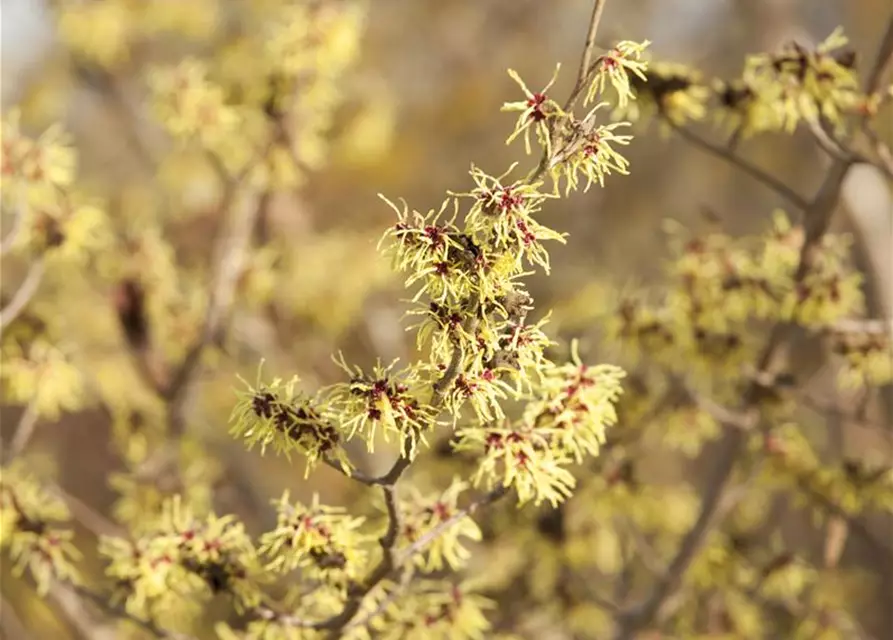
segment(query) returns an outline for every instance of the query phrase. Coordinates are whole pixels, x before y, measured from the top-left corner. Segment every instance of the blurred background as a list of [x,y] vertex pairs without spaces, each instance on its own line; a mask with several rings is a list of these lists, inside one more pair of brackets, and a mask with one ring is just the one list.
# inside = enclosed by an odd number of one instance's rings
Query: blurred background
[[[308,390],[333,381],[339,374],[329,355],[339,350],[359,365],[411,355],[413,346],[401,323],[404,289],[375,246],[393,214],[376,195],[400,198],[422,211],[439,206],[447,190],[464,191],[471,162],[496,175],[516,160],[525,169],[537,160],[503,143],[515,120],[499,107],[519,94],[505,70],[513,67],[533,87],[546,84],[558,60],[564,67],[554,95],[567,95],[577,66],[591,5],[588,0],[418,0],[370,2],[355,64],[339,81],[341,95],[328,128],[326,158],[293,190],[276,196],[263,232],[286,249],[288,268],[265,295],[271,307],[238,310],[225,360],[204,376],[190,426],[212,443],[222,464],[244,470],[244,487],[222,487],[219,509],[243,512],[279,494],[285,482],[302,498],[318,490],[326,501],[340,502],[351,486],[324,468],[294,489],[302,465],[245,453],[240,443],[230,441],[225,427],[239,372],[251,381],[262,357],[266,373],[299,374]],[[22,107],[24,129],[35,132],[58,120],[74,135],[82,181],[103,198],[109,215],[138,230],[142,216],[155,216],[159,189],[166,189],[163,227],[181,265],[206,262],[218,220],[212,205],[215,180],[182,158],[156,163],[169,148],[145,107],[145,70],[159,62],[174,62],[190,52],[202,56],[225,45],[227,21],[235,20],[248,0],[156,0],[178,15],[189,4],[188,35],[147,37],[132,25],[99,19],[60,33],[59,16],[72,6],[92,3],[43,0],[2,0],[2,108]],[[666,251],[663,221],[668,217],[698,226],[708,210],[735,234],[765,229],[775,208],[785,206],[777,195],[689,144],[652,128],[639,131],[628,152],[633,174],[608,178],[606,187],[548,204],[548,226],[570,233],[568,245],[552,249],[552,277],[534,276],[530,286],[539,310],[557,308],[557,329],[562,329],[562,307],[613,304],[595,294],[600,281],[622,286],[659,284]],[[598,41],[651,39],[654,58],[693,64],[707,76],[732,77],[740,71],[745,53],[775,49],[791,38],[817,43],[841,24],[862,61],[871,60],[892,4],[887,0],[617,0],[608,3]],[[90,407],[55,423],[40,423],[28,452],[34,468],[53,474],[72,496],[107,514],[113,499],[107,477],[121,465],[110,445],[112,421],[107,413]],[[62,279],[50,283],[38,300],[79,293],[59,319],[66,340],[77,345],[78,360],[99,376],[134,378],[115,317],[115,279],[101,274],[60,290]],[[876,314],[890,304],[892,219],[888,186],[873,173],[853,174],[835,228],[855,234],[859,262],[869,270],[869,300]],[[808,197],[816,190],[827,162],[808,135],[747,141],[741,151]],[[88,29],[90,40],[114,42],[130,54],[102,67],[78,63],[71,57],[72,29]],[[890,446],[888,440],[856,431],[845,443],[853,452]],[[8,439],[22,407],[2,407],[3,439]],[[4,288],[21,279],[23,266],[11,261],[4,265]],[[893,122],[879,122],[884,139],[893,141]],[[35,614],[42,604],[29,602],[25,615]],[[593,291],[581,304],[579,291]],[[724,142],[714,129],[704,134]],[[384,464],[370,457],[368,467]]]

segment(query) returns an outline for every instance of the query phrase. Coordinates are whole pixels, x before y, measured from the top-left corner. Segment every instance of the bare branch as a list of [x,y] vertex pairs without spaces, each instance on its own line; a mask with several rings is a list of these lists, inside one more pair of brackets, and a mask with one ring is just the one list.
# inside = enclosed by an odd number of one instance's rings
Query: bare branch
[[82,599],[71,586],[58,584],[51,587],[48,594],[50,598],[64,617],[77,631],[81,637],[93,640],[114,640],[117,634],[113,626],[101,622],[89,611]]
[[[337,638],[344,629],[357,627],[367,623],[384,609],[399,594],[400,585],[404,586],[408,582],[412,567],[411,562],[414,556],[422,551],[445,532],[479,509],[496,501],[508,493],[507,487],[499,486],[473,502],[467,507],[460,510],[416,540],[398,556],[393,552],[399,532],[399,517],[393,487],[384,487],[386,508],[388,512],[388,527],[379,542],[384,555],[362,587],[361,592],[350,598],[341,612],[323,621],[313,622],[295,616],[279,614],[269,609],[261,609],[257,612],[260,617],[267,620],[274,620],[279,624],[290,627],[311,628],[330,631],[331,638]],[[395,574],[402,567],[404,568],[397,588],[373,611],[353,621],[354,616],[358,613],[366,596],[377,586]]]
[[875,56],[875,60],[872,69],[866,79],[864,94],[871,95],[879,91],[884,81],[884,77],[893,63],[893,15],[887,22],[886,28]]
[[797,193],[782,181],[743,158],[731,149],[715,144],[703,138],[698,134],[688,128],[677,124],[664,116],[663,120],[684,139],[702,150],[722,159],[752,178],[770,189],[799,209],[804,210],[809,206],[809,201]]
[[4,255],[11,250],[17,240],[19,235],[24,227],[26,215],[26,207],[21,202],[16,206],[12,228],[7,235],[0,243],[0,256]]
[[[831,159],[849,161],[857,163],[870,164],[874,164],[871,160],[861,153],[851,148],[843,141],[838,139],[825,121],[820,122],[810,121],[808,125],[809,130],[814,140],[822,150],[826,152]],[[884,167],[880,167],[882,171]]]
[[[344,629],[363,626],[385,610],[388,605],[396,599],[409,583],[413,574],[412,558],[417,554],[421,552],[435,540],[466,517],[470,517],[476,510],[499,499],[507,493],[507,488],[500,486],[477,500],[467,507],[458,511],[452,516],[435,527],[419,538],[397,558],[394,561],[393,569],[388,574],[392,574],[403,567],[398,584],[390,594],[372,611],[350,622]],[[391,576],[386,574],[383,580]]]
[[[165,395],[169,399],[168,413],[172,432],[180,435],[185,427],[185,418],[182,411],[192,383],[197,373],[203,352],[207,346],[221,339],[231,314],[238,280],[243,271],[247,258],[255,222],[268,201],[268,194],[239,199],[232,193],[224,201],[232,204],[232,214],[231,228],[222,232],[216,253],[216,272],[212,280],[211,293],[200,336],[189,349],[182,363],[173,376]],[[234,190],[238,187],[232,183],[227,189]]]
[[410,547],[405,550],[398,561],[398,565],[409,561],[413,556],[421,551],[446,531],[451,528],[465,518],[473,514],[479,509],[495,502],[503,497],[509,492],[505,486],[498,486],[465,508],[458,511],[452,516],[438,525],[416,540]]
[[39,419],[39,415],[36,409],[36,403],[32,400],[26,407],[18,422],[12,441],[8,447],[3,452],[2,457],[4,464],[19,456],[25,448],[33,435]]
[[38,258],[30,267],[27,275],[24,281],[16,292],[7,306],[0,310],[0,331],[5,330],[21,313],[36,293],[38,289],[44,274],[45,268],[44,259]]
[[893,152],[890,148],[881,138],[877,131],[868,122],[863,126],[863,131],[867,137],[877,157],[877,162],[870,163],[879,169],[888,177],[893,178]]
[[63,500],[71,513],[73,518],[93,534],[97,536],[108,536],[122,538],[128,538],[127,533],[118,525],[107,518],[81,499],[69,493],[58,485],[48,485],[47,488],[49,492],[54,494]]
[[[592,54],[596,44],[596,35],[603,11],[606,4],[607,0],[595,0],[593,7],[583,51],[577,78],[576,85],[571,95],[573,100],[580,95],[586,83],[591,72]],[[568,106],[572,107],[574,103],[570,102]]]
[[[128,613],[123,605],[111,605],[111,598],[107,595],[99,593],[85,586],[78,585],[59,587],[70,595],[65,597],[70,599],[71,595],[76,595],[91,602],[104,612],[110,616],[131,622],[150,634],[157,638],[176,640],[196,640],[191,636],[177,632],[165,630],[153,622]],[[87,635],[85,637],[94,638],[99,636]],[[119,636],[113,631],[114,635],[109,639]]]

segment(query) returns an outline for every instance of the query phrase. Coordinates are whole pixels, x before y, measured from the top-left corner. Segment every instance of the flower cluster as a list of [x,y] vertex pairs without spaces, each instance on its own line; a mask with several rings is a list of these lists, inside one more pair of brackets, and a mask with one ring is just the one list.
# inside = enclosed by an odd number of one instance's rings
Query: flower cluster
[[288,573],[298,568],[311,583],[320,582],[343,591],[360,578],[367,567],[367,556],[364,548],[370,538],[358,529],[365,520],[350,516],[344,510],[320,504],[316,494],[308,507],[300,503],[290,503],[288,491],[275,503],[277,512],[277,524],[275,528],[262,536],[260,543],[260,553],[268,558],[267,569],[277,573]]
[[863,331],[846,328],[834,328],[831,333],[833,350],[844,359],[845,364],[841,372],[841,384],[846,387],[877,386],[889,383],[893,378],[893,348],[889,332],[871,330]]
[[238,113],[227,101],[221,86],[209,79],[207,66],[198,60],[190,58],[183,61],[173,68],[158,69],[150,78],[157,116],[171,135],[183,142],[196,140],[205,148],[214,148],[233,134],[240,125]]
[[528,401],[522,418],[516,422],[505,421],[492,426],[460,429],[455,450],[475,452],[482,457],[475,479],[477,483],[484,481],[491,487],[499,484],[516,488],[520,504],[533,500],[536,505],[545,500],[555,505],[569,496],[575,482],[567,467],[572,462],[581,462],[585,456],[597,456],[605,438],[605,428],[615,423],[617,418],[614,406],[621,392],[622,370],[611,365],[590,367],[581,363],[575,352],[573,362],[563,365],[550,364],[542,370],[542,379],[535,396]]
[[[788,423],[775,428],[769,433],[754,437],[751,443],[751,449],[766,453],[769,463],[763,472],[767,484],[801,490],[809,497],[819,496],[845,513],[855,514],[871,508],[885,513],[893,508],[893,470],[887,462],[878,460],[857,460],[846,458],[838,466],[824,464],[812,445],[794,423]],[[817,517],[824,518],[829,514],[814,502],[808,502]]]
[[129,614],[151,620],[171,616],[184,622],[200,612],[200,603],[218,594],[228,594],[237,610],[244,611],[257,605],[261,599],[259,584],[265,580],[256,550],[244,528],[233,516],[197,518],[177,497],[165,502],[161,515],[146,532],[136,540],[112,537],[102,538],[99,551],[109,563],[107,574],[116,580],[117,588]]
[[658,61],[631,76],[632,84],[628,89],[617,89],[639,98],[633,103],[617,105],[616,115],[636,122],[656,115],[674,127],[705,119],[709,111],[738,135],[745,136],[767,132],[790,133],[801,123],[817,126],[822,118],[840,130],[847,115],[876,110],[872,97],[862,95],[857,82],[855,52],[847,46],[847,39],[839,28],[814,48],[790,42],[778,53],[761,53],[748,56],[741,77],[706,81],[698,71],[676,63]]
[[375,625],[382,638],[389,640],[421,640],[432,638],[445,640],[454,638],[465,640],[483,638],[491,627],[484,612],[493,606],[491,602],[470,590],[470,585],[455,585],[435,580],[425,580],[416,582],[411,593],[388,608]]
[[99,66],[105,69],[117,70],[130,62],[134,43],[145,41],[162,34],[178,33],[192,40],[205,40],[215,30],[220,16],[218,3],[213,0],[197,0],[187,3],[164,1],[153,3],[132,3],[125,0],[98,0],[90,3],[62,3],[51,7],[57,14],[57,26],[62,40],[78,61]]
[[33,191],[45,192],[53,188],[64,189],[72,184],[76,170],[76,153],[72,147],[70,136],[58,125],[49,126],[37,139],[33,139],[24,134],[21,129],[21,112],[17,108],[4,115],[2,129],[2,154],[0,175],[4,194],[21,197],[23,189],[29,196]]
[[45,593],[55,580],[74,581],[79,579],[73,562],[81,557],[73,542],[74,532],[66,526],[71,518],[67,506],[57,497],[48,492],[19,464],[14,463],[2,469],[0,480],[0,549],[12,559],[14,575],[21,575],[26,571],[34,579],[41,594]]
[[71,356],[42,337],[23,343],[5,335],[0,352],[3,357],[4,364],[0,377],[6,396],[11,402],[30,403],[31,409],[39,416],[54,420],[63,413],[81,409],[84,403],[84,376],[72,362]]
[[618,115],[632,121],[636,121],[659,115],[678,125],[701,120],[706,116],[711,93],[710,89],[705,85],[700,73],[683,65],[665,62],[656,62],[649,65],[643,77],[633,76],[632,88],[636,96],[636,100],[628,105],[626,110],[618,111]]
[[291,4],[283,8],[277,20],[271,21],[271,31],[265,47],[271,58],[279,61],[281,71],[285,77],[293,78],[326,70],[334,75],[341,73],[356,58],[358,45],[356,33],[362,28],[365,10],[361,4],[345,2],[325,3],[302,2]]
[[327,408],[338,418],[348,440],[359,435],[366,444],[369,450],[373,450],[376,437],[381,436],[388,443],[394,435],[401,439],[402,455],[414,457],[419,442],[425,443],[426,433],[435,427],[436,410],[419,397],[425,384],[419,367],[413,366],[395,371],[396,360],[386,367],[379,362],[369,373],[358,367],[350,367],[342,357],[338,364],[351,377],[348,382],[334,385],[326,391]]
[[628,175],[629,162],[614,146],[624,146],[630,143],[632,136],[617,133],[618,129],[630,126],[628,122],[619,122],[595,125],[597,112],[607,104],[602,103],[591,110],[582,121],[569,121],[564,132],[568,141],[562,148],[560,154],[561,162],[553,163],[550,172],[557,186],[564,178],[566,194],[579,188],[581,175],[587,181],[582,191],[587,192],[594,183],[603,188],[605,177],[613,174]]
[[477,542],[481,537],[481,531],[472,519],[466,516],[459,519],[446,530],[441,533],[437,530],[459,515],[458,501],[460,496],[467,488],[467,484],[455,478],[451,485],[442,493],[432,498],[424,495],[414,488],[412,497],[401,504],[401,529],[397,549],[402,551],[414,549],[413,545],[436,530],[440,534],[420,552],[413,557],[415,563],[424,572],[440,571],[446,567],[453,570],[457,570],[466,564],[471,554],[463,545],[462,538]]
[[14,249],[22,249],[33,255],[83,261],[87,254],[102,247],[106,239],[105,219],[101,210],[74,185],[77,168],[77,156],[72,144],[71,136],[58,124],[51,125],[35,139],[22,132],[21,113],[17,108],[4,114],[0,130],[0,185],[2,189],[2,204],[4,211],[11,210],[15,217],[8,240]]
[[[310,1],[287,3],[265,21],[261,57],[265,66],[260,76],[267,79],[263,109],[280,122],[279,133],[284,139],[281,143],[283,166],[293,165],[299,172],[318,167],[326,157],[326,135],[331,126],[335,108],[340,104],[339,81],[358,56],[360,36],[364,27],[367,8],[366,0],[338,0],[324,3]],[[246,82],[255,81],[246,68]]]
[[510,77],[518,83],[525,96],[525,100],[505,103],[501,109],[506,112],[519,112],[514,130],[505,142],[510,143],[523,133],[525,149],[527,154],[531,154],[530,131],[534,131],[537,143],[546,148],[547,153],[551,154],[551,120],[568,116],[556,101],[548,97],[547,93],[557,79],[560,66],[558,66],[546,86],[538,92],[532,92],[514,70],[509,70]]
[[815,330],[829,329],[842,319],[861,313],[863,305],[859,274],[850,267],[848,236],[828,234],[823,237],[804,276],[795,282],[803,241],[803,229],[791,225],[784,213],[776,212],[772,228],[760,236],[735,238],[717,231],[688,236],[679,228],[673,228],[671,238],[675,256],[668,269],[672,284],[661,305],[651,306],[632,299],[622,299],[609,331],[631,347],[633,355],[648,355],[674,368],[700,362],[699,368],[721,365],[731,371],[737,369],[752,356],[752,346],[747,340],[753,322],[790,321]]
[[663,446],[670,450],[679,451],[685,455],[694,458],[700,453],[704,445],[719,436],[721,432],[720,425],[714,416],[692,402],[686,402],[664,415],[657,428],[655,436]]
[[[233,409],[230,420],[231,434],[244,440],[249,449],[259,445],[262,455],[269,446],[277,453],[290,457],[291,452],[299,452],[307,457],[306,474],[321,460],[337,460],[349,466],[349,462],[341,448],[342,430],[316,401],[297,390],[298,377],[285,381],[277,377],[268,384],[261,383],[259,370],[257,382],[253,385],[246,382],[247,390],[240,393],[240,400]],[[351,437],[354,432],[350,432],[347,437]]]
[[646,72],[649,66],[648,62],[642,59],[646,50],[650,45],[649,41],[639,43],[631,41],[620,41],[612,49],[595,60],[593,65],[598,71],[593,82],[588,85],[585,96],[585,104],[594,103],[604,92],[607,84],[611,85],[617,95],[616,106],[620,109],[627,107],[630,101],[635,100],[636,96],[633,90],[633,84],[640,80],[646,80]]
[[762,100],[776,105],[775,111],[778,121],[771,124],[772,129],[780,128],[788,132],[793,131],[800,122],[817,123],[820,116],[838,124],[844,112],[851,111],[860,103],[857,77],[854,71],[856,61],[855,52],[845,48],[848,40],[838,28],[812,51],[796,43],[788,44],[779,54],[764,54],[752,56],[748,59],[743,76],[744,83]]
[[[423,317],[417,325],[419,347],[430,345],[435,392],[457,424],[462,404],[471,404],[475,421],[459,428],[456,449],[482,456],[475,481],[515,488],[520,502],[548,500],[554,504],[568,497],[575,481],[566,466],[598,453],[605,427],[617,421],[613,406],[620,392],[621,370],[610,366],[587,367],[575,356],[572,365],[554,365],[544,355],[550,342],[541,329],[543,322],[527,323],[532,301],[518,281],[529,265],[550,269],[545,240],[564,242],[564,236],[538,222],[543,203],[557,195],[558,180],[565,179],[567,193],[578,186],[581,173],[590,184],[602,184],[606,174],[626,173],[628,164],[613,146],[627,144],[631,138],[614,133],[623,123],[598,124],[595,119],[603,104],[596,105],[581,121],[547,95],[557,78],[557,70],[544,89],[533,93],[515,71],[509,71],[526,97],[523,101],[506,103],[502,109],[519,114],[508,143],[523,135],[527,152],[531,152],[531,131],[544,154],[540,169],[526,179],[508,179],[515,166],[495,177],[472,165],[471,176],[476,186],[469,192],[455,193],[437,209],[424,214],[391,204],[399,220],[385,235],[397,269],[408,273],[407,286],[420,285],[413,301],[420,306],[409,313]],[[611,83],[624,106],[631,96],[629,75],[642,76],[647,65],[639,59],[647,45],[624,42],[597,59],[578,88],[590,103]],[[527,399],[527,409],[517,421],[508,418],[503,406],[508,399]],[[545,171],[555,180],[556,193],[544,193],[538,176]],[[472,201],[460,224],[460,205]]]
[[117,521],[126,525],[135,536],[152,531],[156,518],[162,515],[172,496],[178,496],[197,517],[213,512],[214,488],[223,478],[223,470],[219,460],[211,455],[194,440],[186,439],[168,456],[158,456],[158,442],[164,442],[164,432],[156,425],[140,424],[140,419],[131,418],[130,432],[118,433],[116,438],[126,469],[110,473],[109,486],[116,492],[117,498],[111,510]]

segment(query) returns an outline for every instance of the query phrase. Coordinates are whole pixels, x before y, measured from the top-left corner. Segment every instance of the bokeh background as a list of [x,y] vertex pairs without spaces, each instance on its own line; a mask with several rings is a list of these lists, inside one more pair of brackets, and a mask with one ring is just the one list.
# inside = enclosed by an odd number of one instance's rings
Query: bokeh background
[[[500,105],[518,94],[505,69],[514,67],[532,86],[547,82],[557,60],[564,64],[555,95],[566,95],[574,74],[591,5],[587,0],[413,0],[376,0],[370,4],[358,62],[342,81],[343,101],[332,122],[328,160],[295,191],[276,199],[265,233],[290,243],[294,261],[289,280],[277,283],[277,314],[239,313],[234,320],[232,356],[205,380],[191,420],[224,464],[244,469],[242,487],[222,486],[220,509],[255,513],[260,527],[270,515],[258,507],[301,474],[301,467],[247,453],[228,439],[225,423],[238,371],[250,378],[262,356],[270,372],[298,373],[309,388],[332,381],[338,373],[329,356],[340,348],[353,361],[364,364],[411,354],[411,336],[401,326],[403,288],[374,249],[393,213],[376,197],[379,192],[423,210],[439,205],[446,190],[464,190],[471,162],[496,175],[511,163],[533,164],[518,145],[504,146],[514,116],[499,112]],[[659,285],[667,246],[662,224],[667,217],[693,225],[704,224],[706,210],[735,234],[761,229],[781,202],[775,194],[689,144],[654,128],[641,131],[629,149],[633,174],[609,178],[607,186],[548,205],[549,226],[570,233],[569,245],[552,250],[553,277],[535,277],[530,287],[540,309],[556,308],[556,331],[585,332],[585,317],[595,317],[613,302],[598,295],[598,283]],[[197,25],[195,39],[140,44],[139,54],[100,81],[72,64],[56,30],[55,14],[64,3],[47,0],[2,0],[2,110],[21,104],[27,123],[36,128],[61,120],[76,138],[83,180],[111,200],[110,216],[141,216],[142,196],[160,180],[149,158],[164,147],[164,140],[143,107],[145,67],[214,46],[216,25]],[[651,39],[655,57],[696,65],[708,76],[732,76],[740,70],[745,53],[775,48],[792,37],[816,43],[842,24],[861,60],[870,60],[893,4],[888,0],[616,0],[608,3],[598,40]],[[53,473],[70,494],[104,514],[113,500],[107,481],[117,462],[108,445],[111,425],[102,411],[88,411],[40,426],[29,449],[34,465]],[[850,181],[835,227],[855,234],[857,258],[869,272],[868,295],[875,312],[890,304],[893,228],[888,187],[873,173],[857,171]],[[91,284],[71,309],[65,325],[95,367],[128,376],[109,283]],[[184,263],[206,259],[217,220],[207,204],[213,178],[197,172],[174,192],[168,235]],[[827,161],[807,135],[747,141],[742,152],[808,196],[816,189]],[[324,468],[299,485],[297,493],[321,492],[324,500],[341,501],[351,486]],[[888,447],[890,441],[853,426],[845,444],[855,456],[861,449]],[[240,0],[180,0],[171,4],[194,2],[198,23],[208,5],[235,12]],[[23,615],[40,617],[43,605],[6,590],[4,596],[26,608]],[[8,438],[22,408],[2,407],[3,438]],[[3,287],[20,280],[23,266],[4,263]],[[63,637],[70,630],[46,625],[43,637]],[[882,137],[891,142],[893,123],[880,123]],[[384,464],[370,457],[369,467]]]

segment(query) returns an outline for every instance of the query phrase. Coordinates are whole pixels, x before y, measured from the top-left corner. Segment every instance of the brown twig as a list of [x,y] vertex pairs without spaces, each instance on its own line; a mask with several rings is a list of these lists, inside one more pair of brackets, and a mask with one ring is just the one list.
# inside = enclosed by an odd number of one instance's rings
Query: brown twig
[[887,21],[886,27],[874,59],[874,64],[866,79],[863,92],[867,95],[871,95],[879,91],[884,81],[884,77],[893,64],[893,17]]
[[[111,597],[97,592],[83,585],[67,585],[61,588],[67,592],[89,601],[110,616],[131,622],[145,631],[158,638],[174,640],[195,640],[192,636],[178,632],[163,629],[153,622],[130,614],[123,605],[113,605]],[[94,635],[88,635],[84,637],[94,638]],[[115,633],[112,638],[119,636]]]
[[662,118],[668,125],[684,139],[698,148],[711,154],[725,161],[760,183],[767,187],[801,210],[808,208],[810,203],[786,184],[769,173],[746,160],[729,148],[712,143],[690,129],[677,124],[668,118]]
[[1,457],[5,464],[20,455],[27,445],[33,435],[39,420],[39,415],[37,411],[35,402],[32,400],[25,408],[17,424],[15,432],[11,442],[4,450]]
[[0,312],[0,331],[5,330],[21,313],[37,292],[45,272],[45,264],[43,258],[37,258],[30,266],[28,272],[24,281],[17,290],[8,304]]
[[871,163],[876,167],[882,171],[888,177],[893,178],[893,152],[890,148],[881,138],[877,131],[873,128],[868,121],[863,127],[863,131],[872,147],[877,158],[877,162]]
[[[365,581],[361,589],[362,593],[349,599],[342,611],[327,619],[320,621],[310,621],[297,616],[280,614],[270,609],[262,608],[256,612],[261,618],[272,621],[287,627],[308,628],[329,631],[330,637],[338,638],[343,630],[365,624],[377,615],[398,595],[399,589],[392,593],[376,609],[360,618],[353,619],[359,611],[366,596],[378,585],[390,578],[402,568],[411,569],[411,561],[416,554],[424,550],[446,531],[473,514],[479,509],[496,501],[508,493],[507,487],[499,486],[473,502],[467,507],[458,511],[446,520],[440,523],[415,541],[398,556],[394,549],[399,532],[399,519],[398,508],[393,490],[385,487],[385,503],[388,514],[388,524],[385,532],[379,541],[383,554],[382,559]],[[404,573],[399,582],[402,584],[408,580]]]
[[216,253],[216,272],[213,278],[210,298],[199,337],[190,347],[180,366],[175,372],[165,393],[168,400],[168,415],[171,429],[174,434],[181,434],[186,426],[183,411],[192,383],[197,374],[202,355],[208,346],[220,340],[231,315],[235,292],[247,258],[255,223],[262,209],[267,206],[269,197],[266,193],[258,197],[247,197],[240,202],[234,192],[238,187],[237,178],[227,185],[226,209],[235,208],[230,229],[223,231]]
[[0,256],[2,256],[12,249],[16,242],[20,234],[23,229],[26,216],[26,208],[23,202],[19,202],[16,207],[13,222],[12,228],[6,236],[0,242]]
[[[597,45],[596,34],[607,0],[595,0],[588,28],[586,39],[579,69],[575,85],[561,109],[567,114],[573,110],[592,76],[598,68],[601,58],[592,61],[592,52]],[[550,158],[548,149],[544,149],[540,160],[537,166],[530,174],[526,180],[527,183],[535,183],[552,165],[552,158]],[[554,134],[554,120],[549,125],[549,138]]]
[[[408,453],[410,443],[409,435],[400,455],[389,470],[382,476],[368,479],[366,484],[381,486],[388,515],[388,526],[386,532],[379,541],[382,552],[382,558],[366,579],[362,587],[349,597],[341,611],[320,624],[318,628],[329,630],[331,638],[337,637],[340,632],[354,617],[359,611],[366,596],[391,573],[396,565],[394,550],[400,525],[400,520],[396,494],[396,484],[411,463]],[[433,387],[431,405],[439,408],[443,402],[444,391],[459,372],[459,363],[461,359],[461,349],[457,346],[453,352],[450,365]]]
[[576,84],[567,103],[565,111],[573,108],[576,99],[580,94],[585,86],[591,73],[592,58],[592,54],[596,44],[596,35],[607,0],[595,0],[593,7],[583,52],[581,58]]
[[448,519],[442,522],[415,541],[395,559],[393,573],[403,568],[397,587],[374,610],[363,616],[352,621],[346,628],[352,628],[365,625],[379,614],[384,611],[387,606],[396,599],[409,582],[413,574],[411,562],[415,555],[421,552],[447,531],[465,518],[470,516],[478,509],[494,502],[508,493],[506,487],[500,486],[480,498],[464,509],[460,510]]
[[81,499],[71,494],[58,485],[47,485],[49,492],[54,494],[66,504],[74,519],[86,529],[96,536],[106,536],[122,538],[128,537],[127,532],[121,527],[107,518]]

